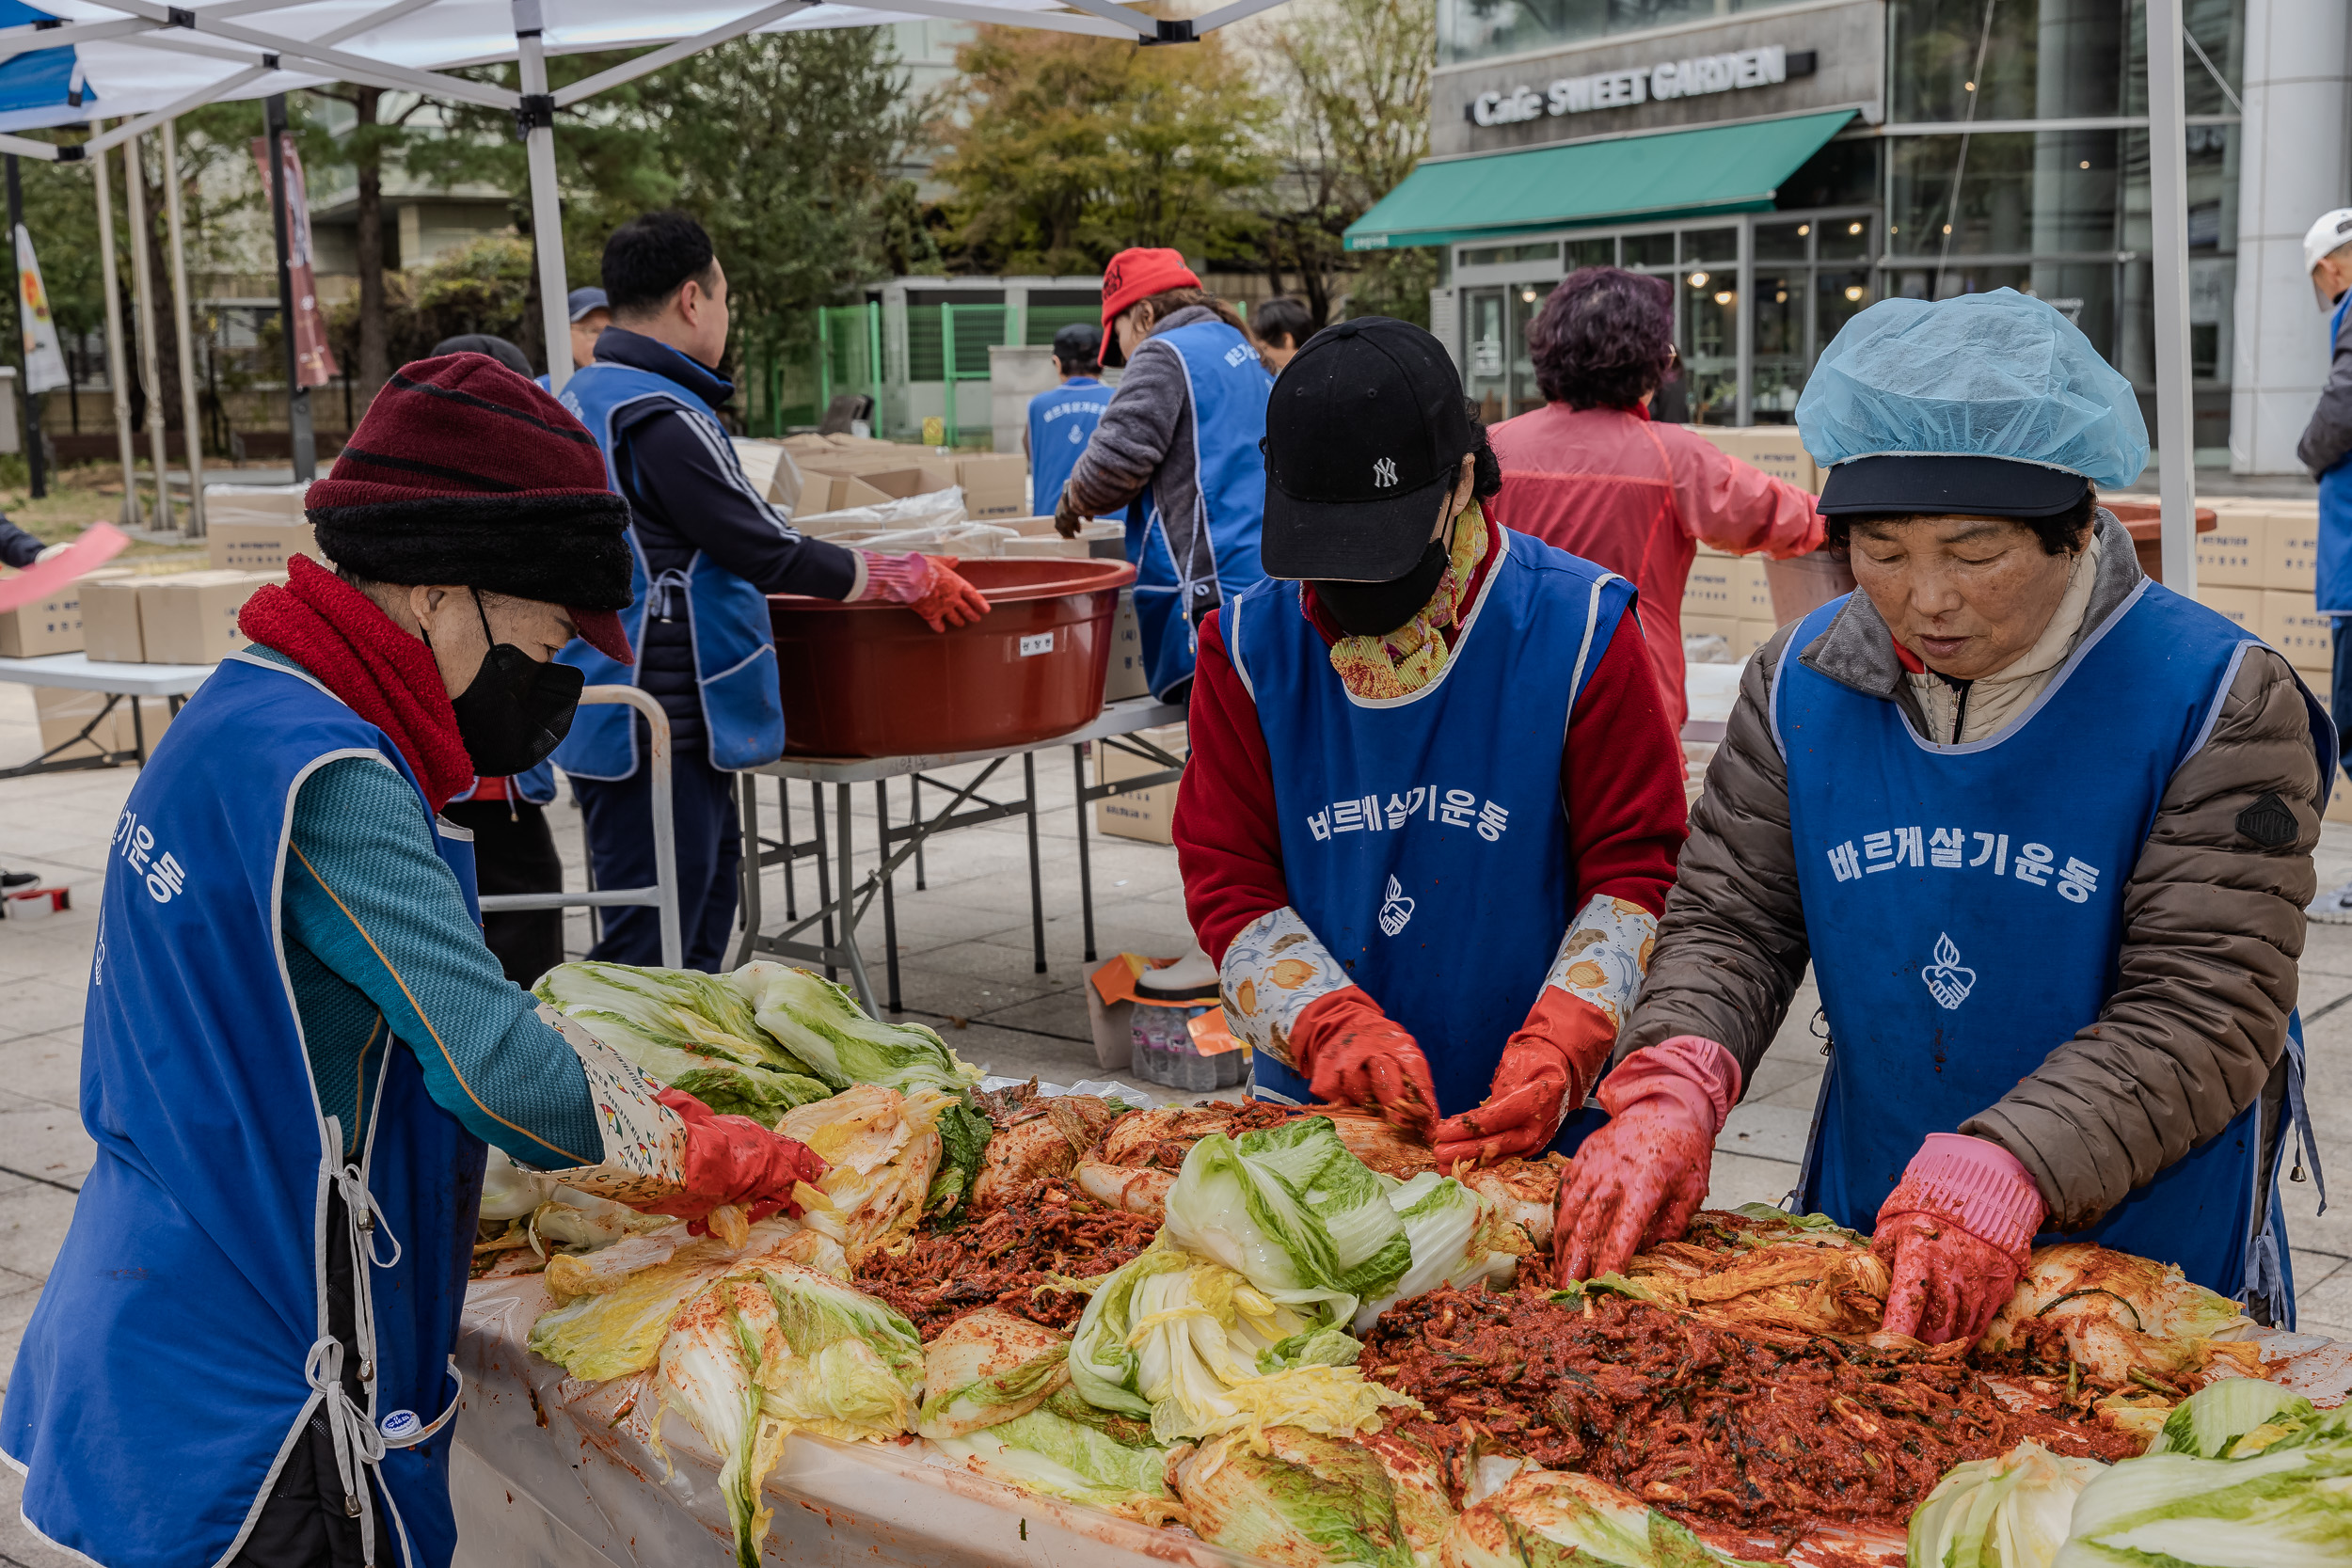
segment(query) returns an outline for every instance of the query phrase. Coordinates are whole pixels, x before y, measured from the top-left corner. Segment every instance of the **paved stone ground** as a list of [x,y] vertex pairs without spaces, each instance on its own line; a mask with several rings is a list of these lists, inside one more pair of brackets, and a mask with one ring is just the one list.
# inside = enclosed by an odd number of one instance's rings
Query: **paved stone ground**
[[[99,877],[113,825],[135,774],[127,768],[0,781],[0,863],[72,887],[75,909],[43,921],[0,925],[0,1386],[62,1238],[93,1151],[76,1113],[83,990],[91,947]],[[1025,825],[1018,819],[944,836],[927,854],[928,890],[901,872],[898,934],[907,1015],[934,1023],[965,1058],[997,1072],[1066,1082],[1099,1074],[1087,1019],[1071,762],[1062,752],[1040,758],[1041,852],[1047,970],[1034,971]],[[1716,1148],[1710,1202],[1777,1201],[1793,1184],[1824,1062],[1809,1027],[1818,1000],[1808,984]],[[2352,927],[2312,928],[2303,962],[2302,1010],[2311,1021],[2311,1108],[2323,1160],[2343,1183],[2352,1179],[2352,1008],[2334,1010],[2352,997]],[[1189,940],[1172,848],[1091,835],[1098,950],[1173,955]],[[2352,1339],[2352,1210],[2317,1216],[2314,1185],[2285,1186],[2303,1328]],[[61,1568],[69,1560],[26,1536],[17,1512],[18,1478],[0,1467],[0,1568]],[[38,752],[29,693],[0,686],[0,766]],[[2352,827],[2329,825],[2319,852],[2323,886],[2352,879]],[[553,811],[559,843],[579,886],[578,815],[565,805]],[[872,787],[855,789],[860,869],[872,864]],[[878,991],[883,983],[880,906],[860,929]],[[808,786],[792,786],[795,834],[808,834]],[[767,874],[770,926],[785,906],[781,869]],[[576,954],[589,942],[586,916],[571,917],[568,943]],[[893,786],[893,820],[905,818],[904,784]],[[773,783],[762,786],[769,822],[773,823]],[[811,892],[814,872],[803,865],[798,887]]]

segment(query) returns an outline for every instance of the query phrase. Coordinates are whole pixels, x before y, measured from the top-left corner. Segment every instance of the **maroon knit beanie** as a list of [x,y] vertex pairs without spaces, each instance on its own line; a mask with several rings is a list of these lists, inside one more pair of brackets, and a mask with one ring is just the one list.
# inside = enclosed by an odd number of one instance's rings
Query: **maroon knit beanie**
[[[305,501],[323,554],[358,578],[396,584],[452,583],[572,608],[586,638],[599,647],[621,633],[614,612],[632,602],[628,502],[610,488],[604,456],[587,430],[545,389],[484,354],[458,353],[403,365],[374,398],[326,478],[312,483]],[[605,651],[627,660],[627,641]]]

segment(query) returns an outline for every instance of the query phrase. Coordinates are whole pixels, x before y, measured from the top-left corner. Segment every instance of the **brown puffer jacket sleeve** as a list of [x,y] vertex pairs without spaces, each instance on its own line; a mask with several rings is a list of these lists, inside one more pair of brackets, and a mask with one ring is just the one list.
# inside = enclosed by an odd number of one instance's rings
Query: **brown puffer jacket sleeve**
[[[2308,904],[2315,895],[2320,778],[2305,702],[2285,658],[2263,647],[2248,651],[2207,743],[2175,772],[2126,890],[2119,987],[2097,1021],[2057,1048],[2032,1074],[1959,1131],[1998,1142],[2027,1166],[2061,1230],[2084,1227],[2199,1144],[2215,1136],[2263,1091],[2284,1049],[2288,1013],[2296,1004]],[[2259,803],[2274,794],[2294,817],[2290,837],[2266,827]]]
[[1749,660],[1724,737],[1706,773],[1644,986],[1617,1049],[1617,1055],[1687,1033],[1716,1040],[1734,1053],[1745,1082],[1770,1044],[1807,968],[1810,956],[1796,873],[1785,765],[1768,728],[1770,678],[1795,628],[1785,627]]

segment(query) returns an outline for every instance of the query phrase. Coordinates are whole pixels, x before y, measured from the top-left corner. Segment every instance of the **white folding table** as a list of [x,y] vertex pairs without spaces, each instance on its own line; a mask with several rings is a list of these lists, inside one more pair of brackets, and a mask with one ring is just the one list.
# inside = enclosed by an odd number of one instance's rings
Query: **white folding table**
[[[0,779],[44,772],[116,767],[127,762],[144,762],[146,745],[138,698],[161,697],[171,715],[217,665],[188,665],[93,661],[85,653],[73,652],[29,658],[0,658],[0,681],[28,686],[96,691],[106,694],[109,700],[74,736],[46,750],[31,763],[0,770]],[[56,754],[84,743],[124,698],[131,699],[135,743],[130,751],[103,751],[96,755],[52,762]]]

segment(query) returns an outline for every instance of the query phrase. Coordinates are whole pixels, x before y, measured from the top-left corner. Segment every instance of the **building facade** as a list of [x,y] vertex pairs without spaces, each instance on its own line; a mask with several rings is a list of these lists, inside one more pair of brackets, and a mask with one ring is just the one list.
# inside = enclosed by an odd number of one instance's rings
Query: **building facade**
[[[2064,310],[2139,390],[2153,421],[2145,6],[2133,0],[1439,0],[1431,157],[1349,232],[1352,247],[1436,245],[1444,260],[1432,314],[1486,412],[1501,418],[1538,404],[1524,329],[1549,290],[1576,267],[1604,262],[1656,274],[1673,285],[1689,420],[1715,423],[1788,422],[1815,358],[1847,318],[1880,297],[1941,298],[2009,286]],[[2249,472],[2293,472],[2293,447],[2327,369],[2326,324],[2301,271],[2300,233],[2322,211],[2352,201],[2352,7],[2344,0],[2185,0],[2192,338],[2197,461]]]

